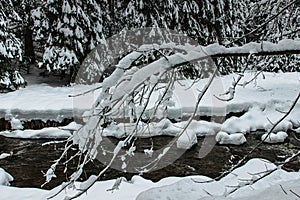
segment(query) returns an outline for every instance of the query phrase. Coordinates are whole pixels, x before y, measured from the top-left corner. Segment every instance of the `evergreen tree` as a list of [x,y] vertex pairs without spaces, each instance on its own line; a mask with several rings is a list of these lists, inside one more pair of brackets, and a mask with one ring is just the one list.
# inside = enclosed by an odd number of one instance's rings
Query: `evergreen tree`
[[31,16],[32,11],[41,4],[41,0],[13,0],[16,11],[21,18],[22,20],[20,24],[20,36],[23,40],[24,46],[24,59],[26,59],[29,65],[30,64],[34,64],[35,62],[35,53],[33,35],[33,21]]
[[21,85],[25,84],[25,80],[23,78],[17,70],[15,62],[22,60],[22,44],[20,40],[13,32],[14,27],[16,26],[16,22],[21,20],[17,13],[15,11],[12,2],[4,0],[0,0],[0,90],[12,90],[16,89]]
[[[292,3],[292,0],[288,1],[279,1],[274,0],[253,2],[246,0],[247,4],[249,5],[247,10],[243,12],[248,13],[248,17],[245,21],[245,34],[250,33],[248,37],[246,42],[267,40],[273,42],[286,38],[295,38],[299,37],[299,27],[300,29],[299,21],[299,17],[300,13],[299,6],[300,4],[296,2]],[[275,16],[276,17],[268,23],[264,23]],[[254,30],[258,30],[252,33],[251,32]],[[288,6],[291,2],[292,4]],[[278,16],[275,15],[279,14]]]
[[18,58],[18,56],[21,60],[21,55],[22,51],[21,46],[21,41],[15,35],[12,31],[15,19],[16,20],[20,20],[19,16],[17,14],[13,9],[13,6],[11,1],[0,0],[0,57],[1,55],[0,60],[2,62],[6,59]]
[[101,43],[105,43],[103,31],[103,13],[98,3],[94,0],[83,1],[77,0],[48,0],[46,4],[42,8],[34,14],[38,21],[46,25],[37,31],[44,32],[48,30],[49,34],[45,46],[45,50],[41,66],[46,67],[49,71],[54,70],[61,71],[70,70],[71,80],[73,80],[76,74],[77,68],[83,61],[87,54],[96,46]]

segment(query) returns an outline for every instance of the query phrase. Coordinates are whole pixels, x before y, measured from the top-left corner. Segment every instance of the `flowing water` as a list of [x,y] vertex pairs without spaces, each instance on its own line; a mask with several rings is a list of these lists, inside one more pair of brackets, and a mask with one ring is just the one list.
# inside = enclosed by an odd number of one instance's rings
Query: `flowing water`
[[[0,166],[13,175],[14,179],[11,185],[21,187],[40,187],[44,182],[43,172],[46,172],[55,159],[58,159],[63,150],[64,144],[54,144],[42,146],[42,144],[50,140],[26,140],[6,138],[0,136],[0,154],[4,152],[8,153],[13,152],[11,156],[0,161]],[[156,181],[169,176],[182,176],[199,174],[208,176],[213,178],[216,177],[235,163],[255,146],[259,142],[260,132],[247,136],[247,143],[241,146],[221,145],[216,145],[210,153],[205,158],[199,158],[199,152],[204,138],[198,138],[198,143],[189,150],[184,153],[181,157],[167,167],[147,174],[143,174],[143,177]],[[292,146],[288,141],[284,143],[275,145],[263,144],[251,154],[250,158],[255,157],[265,158],[275,163],[279,163],[285,160],[286,156],[291,154],[297,151],[296,147]],[[52,188],[67,180],[67,176],[76,168],[78,160],[76,160],[68,165],[68,174],[63,173],[64,166],[60,165],[57,169],[57,177],[49,184],[45,186],[46,190]],[[86,166],[84,174],[81,178],[82,181],[91,174],[96,174],[105,166],[97,160],[91,163]],[[129,179],[133,174],[121,172],[113,169],[109,169],[102,178],[101,180],[112,179],[123,176]],[[154,148],[164,146],[167,142],[171,141],[172,137],[161,136],[153,138]],[[286,166],[288,170],[299,170],[300,166],[299,157],[297,160]],[[140,139],[137,143],[137,148],[142,148],[149,144],[149,139]],[[111,140],[117,142],[116,138]]]

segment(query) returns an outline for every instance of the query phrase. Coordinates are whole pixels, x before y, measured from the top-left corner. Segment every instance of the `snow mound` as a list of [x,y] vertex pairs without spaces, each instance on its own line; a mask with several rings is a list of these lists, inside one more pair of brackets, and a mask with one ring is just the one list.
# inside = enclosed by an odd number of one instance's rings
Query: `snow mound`
[[264,113],[263,112],[259,107],[255,106],[251,108],[245,113],[245,114],[238,118],[239,117],[232,117],[226,120],[222,125],[222,130],[229,133],[238,133],[236,132],[243,133],[250,133],[251,131],[255,131],[258,129],[264,129],[264,125],[266,120],[267,120]]
[[185,131],[178,139],[176,142],[177,148],[182,149],[190,149],[195,143],[196,145],[198,141],[197,140],[197,134],[196,136],[195,132]]
[[244,134],[241,133],[229,134],[225,132],[221,131],[218,133],[217,133],[216,137],[216,141],[220,144],[227,144],[240,145],[246,142],[247,141],[244,135]]
[[[266,200],[272,199],[273,200],[294,200],[296,197],[297,196],[293,193],[300,194],[300,179],[296,179],[298,180],[293,180],[284,182],[282,183],[276,184],[271,187],[267,188],[266,189],[248,196],[232,198],[232,199],[245,200],[251,200],[255,199]],[[286,194],[285,194],[282,189],[283,187],[286,192]],[[291,192],[293,191],[294,193]]]
[[3,159],[7,158],[8,157],[12,155],[7,153],[3,153],[1,154],[0,155],[0,160]]
[[13,117],[10,122],[11,124],[11,128],[14,130],[20,130],[24,128],[21,121],[20,120]]
[[300,127],[299,127],[293,131],[295,131],[295,132],[300,134]]
[[8,113],[6,113],[4,117],[4,119],[10,122],[11,128],[13,130],[19,130],[24,128],[21,121],[18,118],[17,120],[17,116],[13,116],[12,114]]
[[82,126],[81,124],[77,124],[77,123],[73,121],[74,122],[72,122],[65,126],[59,127],[62,131],[63,130],[75,131],[79,130]]
[[[222,125],[221,130],[225,132],[232,133],[248,133],[259,130],[264,130],[266,131],[270,130],[277,121],[282,118],[285,114],[278,111],[286,111],[290,107],[291,101],[287,103],[281,103],[283,102],[278,103],[272,101],[265,105],[253,104],[245,114],[240,117],[236,117],[234,116],[226,120]],[[273,131],[276,132],[291,130],[294,127],[300,127],[300,114],[299,110],[300,108],[300,104],[297,104],[291,113],[282,121],[275,127]]]
[[[186,125],[187,121],[180,122],[176,123],[172,123],[169,119],[165,118],[157,122],[152,122],[148,124],[144,123],[138,124],[138,130],[137,137],[149,137],[165,135],[171,136],[175,136],[183,130]],[[221,125],[217,123],[204,121],[200,121],[192,120],[192,121],[186,130],[188,137],[193,138],[199,136],[211,135],[215,135],[221,129]],[[105,136],[113,136],[118,138],[122,138],[132,131],[135,127],[135,123],[112,123],[104,129],[102,135]],[[182,136],[181,140],[182,139],[186,136]]]
[[261,136],[261,140],[265,142],[266,143],[281,143],[285,141],[285,140],[288,136],[289,135],[285,132],[281,131],[276,133],[270,133],[268,136],[268,133],[266,133]]
[[[125,125],[123,123],[116,125],[118,124],[113,123],[108,126],[108,127],[104,129],[102,135],[105,136],[111,136],[115,137],[120,138],[124,137],[126,134],[124,128]],[[127,127],[129,126],[128,124]]]
[[11,175],[4,170],[5,169],[0,168],[0,185],[9,186],[11,181],[15,180],[14,179]]

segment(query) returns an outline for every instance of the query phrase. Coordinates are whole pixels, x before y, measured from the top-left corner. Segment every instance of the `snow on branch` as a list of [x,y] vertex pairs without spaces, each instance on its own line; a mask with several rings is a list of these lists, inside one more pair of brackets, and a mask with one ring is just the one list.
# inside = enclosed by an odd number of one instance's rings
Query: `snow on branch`
[[204,48],[208,55],[215,57],[237,56],[247,56],[250,54],[252,54],[256,56],[277,55],[286,54],[299,54],[300,52],[300,40],[285,39],[281,40],[277,43],[277,44],[266,41],[260,42],[262,43],[251,42],[239,47],[233,47],[227,48],[224,46],[217,44],[212,44],[205,47]]
[[[191,54],[191,53],[196,52],[205,52],[206,56],[216,57],[237,56],[247,56],[251,55],[260,56],[272,55],[291,54],[300,54],[300,39],[282,39],[278,43],[274,43],[267,41],[263,41],[259,43],[253,42],[248,43],[242,46],[225,48],[227,47],[216,43],[206,46],[194,46],[189,44],[181,45],[177,45],[174,43],[168,43],[161,45],[156,45],[154,44],[141,46],[136,52],[145,52],[149,51],[154,48],[157,49],[171,49]],[[203,54],[197,57],[197,56],[193,58],[190,57],[190,61],[194,61],[203,58]]]

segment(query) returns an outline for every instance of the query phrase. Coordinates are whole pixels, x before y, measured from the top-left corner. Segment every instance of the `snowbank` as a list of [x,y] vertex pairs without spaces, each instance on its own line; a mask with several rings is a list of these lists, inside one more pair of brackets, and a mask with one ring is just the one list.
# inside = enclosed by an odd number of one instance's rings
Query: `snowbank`
[[[161,180],[155,183],[138,176],[134,176],[129,182],[124,178],[115,190],[111,190],[117,180],[98,181],[91,187],[89,191],[77,199],[82,200],[95,200],[101,198],[107,200],[131,200],[135,199],[140,200],[166,200],[170,199],[174,200],[191,199],[204,199],[211,200],[216,199],[223,200],[227,199],[236,200],[241,199],[246,200],[255,199],[295,199],[297,198],[290,190],[300,195],[300,172],[287,172],[281,169],[277,169],[275,165],[266,160],[260,159],[252,159],[243,166],[235,170],[230,174],[226,176],[219,181],[215,181],[208,177],[198,175],[185,177],[169,177]],[[60,189],[59,186],[50,191],[32,188],[20,188],[0,186],[1,194],[1,198],[5,199],[16,200],[22,199],[27,200],[38,200],[45,199]],[[64,199],[64,195],[69,195],[75,193],[74,188],[70,187],[54,198],[55,200]],[[267,170],[275,170],[275,171],[261,179],[261,177],[267,173]],[[81,183],[78,182],[74,184],[79,188]],[[284,194],[283,188],[288,193]]]
[[[263,193],[267,198],[264,199],[292,199],[296,197],[290,192],[286,195],[282,189],[274,193],[266,193],[269,191],[273,191],[274,185],[277,189],[280,184],[287,190],[292,189],[299,194],[300,190],[300,172],[293,172],[289,173],[283,170],[279,169],[262,179],[258,180],[261,176],[265,174],[267,170],[271,170],[276,168],[275,165],[265,160],[257,159],[252,159],[243,166],[235,170],[230,174],[223,178],[219,181],[203,182],[203,180],[195,178],[191,179],[183,179],[173,184],[162,187],[155,188],[142,192],[137,198],[137,200],[166,200],[170,199],[174,200],[189,199],[240,199],[244,198],[247,199],[255,199],[254,197],[258,197],[257,199],[263,199],[258,195]],[[282,192],[279,196],[285,198],[279,198],[275,195]],[[298,182],[296,185],[291,184]]]
[[24,130],[6,131],[0,132],[0,135],[7,137],[13,138],[32,139],[60,139],[67,138],[71,136],[71,132],[66,130],[62,130],[58,128],[55,128],[51,127],[49,128],[44,128],[40,130],[33,130],[27,129],[29,130]]
[[[198,136],[211,135],[216,135],[220,130],[229,134],[238,133],[250,133],[251,131],[262,130],[268,131],[277,120],[281,118],[292,103],[293,99],[298,94],[300,86],[300,73],[295,72],[293,73],[265,73],[258,75],[254,81],[244,87],[240,86],[236,87],[235,98],[231,101],[225,102],[217,100],[213,95],[220,96],[218,86],[228,88],[232,86],[232,81],[237,75],[232,74],[216,79],[215,88],[206,94],[200,104],[197,114],[202,116],[221,115],[238,112],[246,112],[240,117],[231,117],[221,124],[210,122],[194,120],[189,126],[187,131]],[[59,121],[63,119],[82,114],[84,110],[88,110],[91,106],[100,90],[79,97],[73,98],[68,97],[69,94],[77,94],[97,86],[87,86],[79,85],[72,87],[52,87],[45,84],[41,85],[34,85],[6,94],[0,94],[0,116],[10,116],[10,119],[15,129],[23,128],[20,120],[37,119],[41,119],[45,120],[52,119]],[[190,91],[186,92],[185,88],[193,83],[190,81],[181,81],[181,84],[175,84],[174,99],[174,107],[170,107],[170,115],[174,115],[178,119],[178,113],[185,115],[189,115],[193,112],[198,92],[198,88],[202,88],[207,80],[201,80],[192,86]],[[161,135],[169,135],[174,136],[180,132],[184,126],[186,122],[179,122],[174,124],[167,120],[163,120],[159,122],[149,124],[149,131],[141,131],[140,137],[145,137]],[[296,106],[289,116],[278,125],[274,131],[274,133],[300,127],[300,101]],[[104,130],[104,135],[119,137],[124,137],[132,129],[134,125],[129,123],[119,123],[110,126]],[[17,131],[12,133],[2,132],[1,135],[16,137],[26,134],[25,138],[30,138],[30,133]],[[242,79],[241,83],[251,80],[255,74],[251,73],[246,73]],[[73,131],[82,126],[73,123],[63,129]],[[35,132],[32,137],[42,137],[41,132]],[[59,132],[65,137],[68,135],[65,133]],[[146,128],[141,125],[140,128]],[[41,131],[45,134],[45,130]]]
[[[71,94],[78,94],[92,89],[101,85],[94,85],[90,86],[84,85],[78,85],[71,87],[52,87],[46,84],[32,85],[25,88],[21,88],[16,91],[4,94],[0,94],[0,117],[4,117],[6,113],[14,116],[18,115],[18,119],[22,120],[41,119],[47,120],[51,119],[60,121],[64,118],[70,118],[74,115],[80,115],[86,110],[90,109],[101,89],[78,97],[73,98],[67,97]],[[299,81],[300,73],[295,72],[291,73],[266,73],[262,75],[258,75],[254,81],[244,87],[240,86],[236,87],[235,97],[232,101],[226,102],[217,101],[213,95],[219,96],[220,87],[226,89],[231,87],[233,79],[238,76],[233,74],[217,78],[214,82],[214,88],[204,96],[199,108],[199,114],[209,116],[213,114],[217,115],[219,109],[222,115],[225,108],[227,113],[246,111],[255,104],[258,108],[263,108],[267,105],[283,106],[288,106],[299,91],[300,83]],[[192,86],[191,90],[187,92],[185,88],[192,84],[192,81],[181,81],[181,84],[175,84],[174,99],[175,103],[175,107],[171,107],[170,112],[173,108],[178,115],[178,108],[182,114],[188,114],[192,112],[198,95],[198,89],[202,87],[208,81],[204,79],[196,83]],[[251,80],[255,74],[253,73],[246,73],[242,79],[241,83]]]
[[59,129],[64,130],[72,131],[76,131],[80,129],[82,126],[83,125],[78,124],[75,122],[71,122],[71,123],[65,126],[59,127]]
[[[145,129],[145,123],[141,123],[137,126],[139,131],[137,135],[139,137],[161,136],[162,135],[175,136],[183,130],[186,125],[187,121],[180,122],[176,123],[172,123],[169,119],[165,119],[160,120],[162,121],[149,123]],[[193,138],[195,136],[215,135],[221,129],[221,125],[217,123],[200,120],[201,121],[192,120],[192,121],[186,130],[187,134],[184,134],[188,137]],[[134,123],[121,123],[117,124],[113,123],[103,130],[103,136],[112,136],[120,138],[125,136],[129,133],[134,129],[135,125]]]
[[78,94],[82,92],[87,91],[95,87],[99,86],[98,84],[90,86],[86,85],[79,85],[71,87],[53,87],[46,84],[40,84],[38,85],[30,85],[25,88],[21,88],[13,92],[0,94],[0,118],[3,118],[7,114],[14,116],[18,115],[18,119],[26,121],[27,120],[36,119],[45,120],[43,121],[52,120],[62,121],[65,118],[72,118],[73,114],[81,116],[84,111],[91,108],[92,104],[95,100],[95,96],[99,90],[96,91],[95,94],[93,92],[76,98],[76,101],[68,95]]

